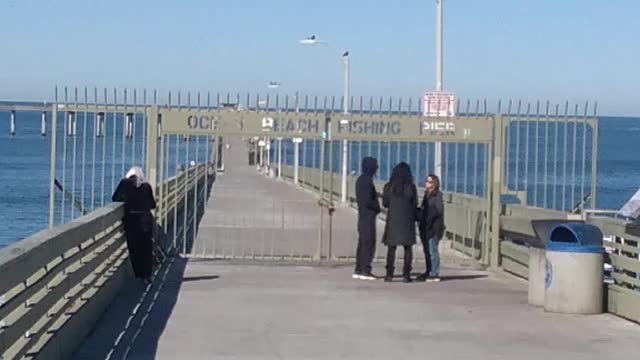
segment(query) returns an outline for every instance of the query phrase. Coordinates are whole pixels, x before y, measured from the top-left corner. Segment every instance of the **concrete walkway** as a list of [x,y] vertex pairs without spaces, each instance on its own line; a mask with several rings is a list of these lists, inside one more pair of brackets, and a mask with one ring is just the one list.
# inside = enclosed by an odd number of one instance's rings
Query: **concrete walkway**
[[[470,270],[450,252],[445,252],[443,274],[446,280],[438,284],[351,280],[353,264],[317,266],[313,261],[298,261],[314,255],[317,250],[319,218],[316,196],[286,183],[267,178],[248,165],[243,151],[229,151],[226,163],[226,173],[218,178],[193,248],[199,259],[172,258],[159,269],[153,284],[131,283],[111,305],[99,325],[76,354],[76,359],[423,359],[581,359],[637,358],[640,341],[640,326],[608,315],[584,317],[555,315],[527,305],[526,283],[504,274]],[[337,209],[334,225],[334,256],[351,256],[355,248],[355,210],[346,207]],[[283,255],[294,255],[295,261],[268,261]],[[238,141],[231,143],[231,149],[244,149]],[[375,272],[383,274],[382,264],[377,262]],[[323,254],[327,255],[327,239],[323,238]],[[423,264],[415,264],[416,271],[422,270]]]
[[445,268],[443,273],[449,278],[441,283],[411,283],[351,280],[351,267],[271,266],[237,265],[204,260],[185,263],[174,262],[155,285],[146,292],[147,299],[140,302],[136,316],[128,316],[144,290],[129,290],[114,303],[102,325],[79,352],[77,359],[102,359],[111,351],[113,359],[367,359],[574,359],[636,359],[640,338],[640,326],[608,315],[582,317],[549,314],[527,305],[525,283],[505,275]]

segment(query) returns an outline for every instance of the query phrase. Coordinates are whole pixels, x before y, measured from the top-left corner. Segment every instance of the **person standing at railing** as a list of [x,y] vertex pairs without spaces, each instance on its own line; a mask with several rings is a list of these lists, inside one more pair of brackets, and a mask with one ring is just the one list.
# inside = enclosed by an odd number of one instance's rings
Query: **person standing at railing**
[[146,283],[150,283],[151,279],[153,259],[153,247],[152,238],[154,223],[153,215],[150,210],[155,209],[156,205],[152,189],[149,183],[145,180],[143,172],[140,167],[134,166],[127,173],[124,179],[122,179],[112,197],[112,201],[117,202],[124,202],[125,211],[124,220],[124,226],[127,244],[134,273],[136,278],[143,279]]
[[444,212],[443,197],[440,188],[440,181],[438,176],[431,174],[425,179],[425,191],[422,204],[419,210],[419,231],[424,253],[426,264],[426,272],[416,279],[420,281],[440,282],[440,261],[438,245],[444,234],[445,227],[444,220]]
[[383,237],[383,242],[388,248],[385,282],[392,281],[394,272],[396,250],[398,246],[404,246],[404,258],[403,281],[408,283],[412,281],[411,277],[412,263],[412,247],[416,242],[416,231],[415,231],[417,200],[417,190],[411,172],[410,166],[406,162],[401,162],[393,169],[390,180],[384,187],[383,192],[383,206],[388,209],[386,219],[385,229]]
[[357,279],[370,280],[377,279],[372,273],[371,265],[375,253],[376,231],[376,217],[381,211],[380,205],[374,183],[374,177],[378,169],[377,159],[370,157],[364,157],[361,163],[362,173],[358,178],[356,182],[356,197],[358,208],[358,221],[357,225],[358,233],[358,244],[356,254],[356,264],[353,278]]

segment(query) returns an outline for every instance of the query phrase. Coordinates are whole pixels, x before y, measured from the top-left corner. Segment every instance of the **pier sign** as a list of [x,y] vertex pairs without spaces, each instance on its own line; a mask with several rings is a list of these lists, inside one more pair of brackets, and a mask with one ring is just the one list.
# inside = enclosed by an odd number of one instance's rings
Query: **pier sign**
[[493,118],[485,116],[481,117],[461,117],[431,118],[415,114],[343,114],[321,113],[283,113],[228,110],[212,111],[198,111],[175,109],[164,109],[159,108],[158,112],[163,133],[202,135],[208,134],[213,135],[263,136],[287,138],[294,138],[367,141],[487,142],[491,141],[493,133]]
[[440,119],[426,118],[420,115],[370,115],[354,114],[352,115],[340,115],[340,121],[333,125],[333,139],[343,139],[361,141],[425,141],[434,142],[438,141],[445,142],[489,142],[493,135],[493,117],[452,117]]

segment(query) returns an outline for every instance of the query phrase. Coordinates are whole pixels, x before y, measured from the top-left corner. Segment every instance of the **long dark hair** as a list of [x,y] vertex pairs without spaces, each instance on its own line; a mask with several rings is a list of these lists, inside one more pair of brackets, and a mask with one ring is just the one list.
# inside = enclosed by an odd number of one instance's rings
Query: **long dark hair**
[[430,177],[433,183],[434,189],[432,193],[435,194],[439,192],[440,190],[440,180],[438,176],[434,174],[431,174],[427,175],[427,179],[429,179]]
[[412,175],[410,166],[405,162],[401,162],[395,166],[393,170],[389,181],[391,189],[394,194],[399,195],[403,194],[408,187],[408,185],[414,185],[414,180]]

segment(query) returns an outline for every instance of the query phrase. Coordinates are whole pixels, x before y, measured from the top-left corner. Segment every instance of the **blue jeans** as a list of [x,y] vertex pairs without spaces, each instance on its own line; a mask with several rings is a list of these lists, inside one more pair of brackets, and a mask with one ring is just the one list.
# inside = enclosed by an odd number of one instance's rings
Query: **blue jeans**
[[440,270],[440,260],[438,246],[440,239],[438,238],[430,238],[427,242],[423,241],[423,247],[425,254],[425,259],[427,263],[427,272],[429,277],[435,277],[439,276]]

